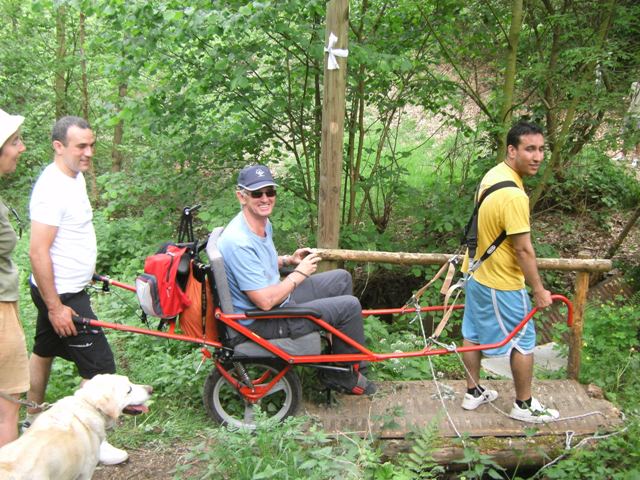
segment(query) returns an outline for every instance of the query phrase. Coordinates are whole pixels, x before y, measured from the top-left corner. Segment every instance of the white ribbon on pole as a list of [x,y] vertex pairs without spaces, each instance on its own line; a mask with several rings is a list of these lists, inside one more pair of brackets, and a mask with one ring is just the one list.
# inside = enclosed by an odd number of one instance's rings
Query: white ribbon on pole
[[340,57],[345,58],[348,56],[348,49],[337,49],[333,48],[337,42],[338,38],[333,32],[331,32],[329,38],[327,47],[323,48],[325,52],[328,53],[327,64],[327,70],[334,70],[339,69],[339,66],[336,57]]

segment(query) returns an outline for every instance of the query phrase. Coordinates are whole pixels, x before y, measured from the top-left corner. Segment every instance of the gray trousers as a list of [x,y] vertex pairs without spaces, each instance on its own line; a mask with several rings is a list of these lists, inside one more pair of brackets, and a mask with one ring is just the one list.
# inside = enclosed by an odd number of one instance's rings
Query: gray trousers
[[[321,312],[323,320],[354,340],[363,345],[365,341],[362,314],[362,308],[358,299],[352,295],[352,279],[350,273],[344,270],[338,269],[310,276],[296,288],[285,306],[305,307]],[[248,328],[265,338],[280,338],[287,337],[296,338],[316,330],[323,330],[320,326],[310,320],[302,318],[278,319],[256,320]],[[333,341],[333,353],[354,353],[358,351],[334,336]]]

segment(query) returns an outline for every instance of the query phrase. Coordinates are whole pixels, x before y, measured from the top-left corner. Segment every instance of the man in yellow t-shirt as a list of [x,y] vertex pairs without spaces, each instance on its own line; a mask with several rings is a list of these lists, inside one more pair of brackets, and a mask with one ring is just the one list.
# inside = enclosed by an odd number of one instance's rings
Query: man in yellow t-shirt
[[[489,194],[478,210],[478,247],[476,253],[476,261],[504,230],[507,237],[467,280],[465,287],[466,297],[462,330],[465,346],[496,343],[504,339],[522,320],[532,308],[524,282],[531,287],[536,306],[543,309],[552,303],[550,292],[544,288],[537,269],[536,258],[530,236],[529,200],[523,188],[522,177],[537,174],[544,157],[544,136],[539,126],[521,121],[509,131],[507,138],[507,155],[504,162],[492,168],[481,181],[478,197],[488,188],[499,182],[512,181],[516,186],[501,188]],[[529,321],[517,335],[503,347],[483,351],[486,356],[509,356],[516,396],[510,416],[517,420],[534,423],[551,421],[559,417],[559,411],[544,407],[537,399],[532,397],[533,351],[535,344],[535,329],[533,321]],[[462,354],[467,371],[467,390],[462,405],[463,409],[472,410],[497,398],[498,392],[480,386],[481,351],[473,351]],[[468,261],[466,257],[462,270],[467,271]]]

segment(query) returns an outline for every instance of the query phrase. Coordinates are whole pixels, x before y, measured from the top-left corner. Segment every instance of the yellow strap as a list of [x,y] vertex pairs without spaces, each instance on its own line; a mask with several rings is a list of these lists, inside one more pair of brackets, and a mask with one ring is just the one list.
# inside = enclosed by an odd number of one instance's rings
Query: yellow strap
[[459,289],[464,285],[465,281],[464,279],[460,279],[456,284],[450,287],[446,293],[445,298],[444,306],[445,308],[442,320],[440,322],[436,328],[431,338],[438,338],[444,329],[452,313],[458,297],[462,290],[458,291],[454,301],[449,307],[448,303],[452,294]]
[[452,266],[450,262],[445,262],[431,280],[414,294],[410,300],[402,307],[402,311],[409,307],[414,303],[417,303],[426,290],[439,278],[448,266]]
[[453,278],[455,274],[455,265],[451,262],[449,262],[449,268],[441,289],[440,292],[442,295],[446,295],[451,285]]

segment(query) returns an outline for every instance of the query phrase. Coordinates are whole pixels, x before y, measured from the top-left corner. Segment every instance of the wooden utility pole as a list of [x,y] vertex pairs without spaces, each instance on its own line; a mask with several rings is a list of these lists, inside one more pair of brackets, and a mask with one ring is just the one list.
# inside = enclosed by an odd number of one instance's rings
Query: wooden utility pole
[[[323,91],[323,104],[320,173],[318,205],[318,246],[322,248],[336,248],[338,244],[340,227],[340,201],[341,177],[343,158],[345,103],[346,75],[347,62],[345,57],[336,57],[339,68],[335,69],[329,69],[330,51],[325,56]],[[330,0],[327,4],[327,10],[325,40],[325,46],[329,45],[331,33],[338,38],[333,48],[338,49],[347,49],[348,43],[348,28],[349,6],[348,0]],[[324,262],[323,270],[334,268],[337,264]]]

